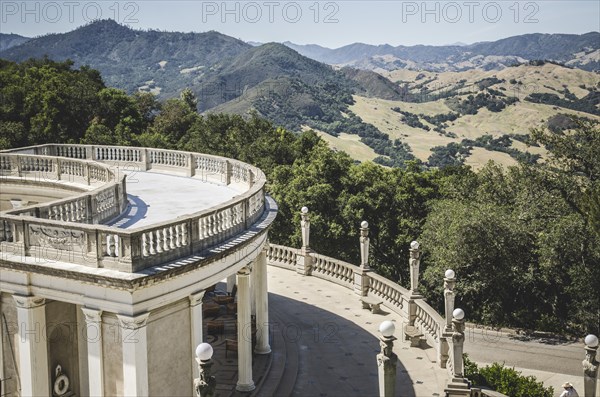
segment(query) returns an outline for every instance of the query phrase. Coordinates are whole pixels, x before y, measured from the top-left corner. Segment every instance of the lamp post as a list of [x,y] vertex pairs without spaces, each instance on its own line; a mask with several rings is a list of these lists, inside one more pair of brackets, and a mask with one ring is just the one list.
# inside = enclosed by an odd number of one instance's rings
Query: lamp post
[[391,397],[395,396],[396,368],[398,357],[393,351],[393,341],[397,339],[393,335],[395,331],[395,326],[393,322],[388,320],[381,323],[379,327],[379,330],[381,334],[380,341],[381,351],[377,356],[379,383],[379,393],[380,397]]
[[369,248],[370,240],[368,236],[369,232],[369,225],[367,221],[362,221],[360,231],[360,240],[361,262],[361,268],[364,270],[370,270],[369,265]]
[[464,332],[465,327],[464,320],[465,314],[463,310],[457,307],[452,313],[453,332],[452,333],[452,351],[449,371],[451,379],[445,390],[446,396],[450,397],[469,396],[470,392],[467,379],[464,376],[463,350],[465,337]]
[[369,264],[369,248],[370,240],[368,235],[369,233],[369,225],[367,221],[362,221],[360,225],[360,236],[359,240],[360,244],[360,251],[361,255],[359,268],[354,271],[354,292],[359,296],[366,296],[368,292],[369,282],[368,274],[371,270]]
[[454,308],[454,304],[455,298],[454,289],[456,280],[455,279],[455,273],[452,269],[448,269],[445,273],[444,282],[444,289],[445,311],[445,316],[446,322],[444,332],[452,332],[452,315]]
[[310,227],[310,219],[308,214],[309,210],[308,207],[305,206],[301,208],[301,220],[302,242],[302,250],[306,250],[309,249]]
[[196,353],[196,361],[198,362],[199,378],[194,379],[194,389],[197,397],[212,397],[214,394],[216,386],[216,381],[215,377],[210,375],[210,370],[213,364],[211,358],[213,354],[213,349],[211,345],[207,343],[202,343],[197,346],[195,353]]
[[420,248],[420,244],[416,241],[412,241],[410,244],[410,250],[409,248],[410,256],[409,262],[410,268],[410,289],[412,297],[420,297],[420,294],[418,293],[419,285],[418,286],[419,278],[419,273],[420,257],[421,253]]
[[584,397],[596,397],[596,389],[598,370],[599,363],[596,359],[596,355],[599,343],[598,337],[594,335],[590,334],[585,337],[585,358],[582,363],[584,371]]
[[296,263],[296,272],[303,275],[311,275],[313,260],[311,253],[310,245],[310,223],[309,210],[307,206],[302,207],[300,212],[301,218],[301,224],[302,246],[300,252],[297,256]]

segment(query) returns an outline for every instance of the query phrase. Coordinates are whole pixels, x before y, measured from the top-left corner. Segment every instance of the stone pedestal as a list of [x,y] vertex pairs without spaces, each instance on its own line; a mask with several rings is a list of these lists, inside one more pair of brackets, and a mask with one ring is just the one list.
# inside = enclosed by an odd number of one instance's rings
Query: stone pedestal
[[356,295],[361,296],[367,296],[369,286],[369,282],[368,273],[372,270],[366,269],[361,266],[354,271],[354,291]]
[[311,255],[312,251],[307,247],[302,247],[299,253],[296,258],[296,264],[295,268],[297,273],[300,274],[310,276],[312,272],[313,262],[313,258]]
[[586,358],[582,361],[584,372],[584,397],[597,397],[597,386],[598,368],[600,363],[596,359],[596,354],[598,346],[591,347],[590,345],[585,347],[586,354]]
[[467,380],[463,378],[452,378],[448,384],[444,391],[447,397],[467,397],[471,394]]
[[393,347],[393,341],[397,339],[393,337],[381,337],[380,341],[381,351],[377,356],[379,383],[379,393],[380,397],[392,397],[396,396],[395,392],[396,376],[398,356],[392,351]]

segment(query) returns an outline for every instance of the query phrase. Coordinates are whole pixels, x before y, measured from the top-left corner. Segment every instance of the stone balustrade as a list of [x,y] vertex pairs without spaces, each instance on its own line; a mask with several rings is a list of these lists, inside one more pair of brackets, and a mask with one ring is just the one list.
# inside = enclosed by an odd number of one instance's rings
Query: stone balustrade
[[[0,175],[28,179],[44,178],[46,182],[66,180],[99,187],[95,190],[64,199],[0,213],[0,254],[19,255],[128,272],[135,272],[198,253],[210,247],[223,242],[248,229],[261,218],[265,209],[265,177],[260,169],[239,161],[204,154],[156,149],[112,146],[48,144],[0,152]],[[156,172],[187,176],[225,185],[235,184],[245,188],[244,192],[228,201],[184,217],[143,227],[125,230],[91,223],[100,223],[113,218],[124,210],[126,203],[126,180],[121,170],[134,174],[138,171],[152,170]]]
[[374,296],[381,298],[386,306],[398,314],[404,317],[408,316],[407,306],[410,295],[410,291],[407,289],[389,280],[384,277],[373,272],[369,272],[368,275],[369,281],[368,294]]
[[348,288],[353,288],[354,277],[353,276],[353,268],[357,268],[355,266],[337,259],[324,256],[316,253],[312,255],[314,259],[312,271],[313,276],[327,280]]
[[[368,279],[367,295],[381,299],[386,307],[404,318],[409,319],[408,307],[411,300],[411,291],[388,279],[371,271],[360,273],[359,267],[337,259],[311,252],[309,254],[312,258],[311,276],[318,277],[350,289],[354,289],[354,279],[355,273],[359,273]],[[428,343],[438,351],[442,348],[441,332],[445,323],[443,317],[423,300],[417,300],[416,318],[415,323],[427,339]],[[294,271],[298,254],[300,250],[280,245],[271,244],[267,254],[267,261],[269,265]]]
[[279,267],[290,270],[294,270],[297,258],[298,250],[293,248],[287,247],[282,245],[270,244],[269,249],[267,253],[267,260],[268,264],[274,266]]

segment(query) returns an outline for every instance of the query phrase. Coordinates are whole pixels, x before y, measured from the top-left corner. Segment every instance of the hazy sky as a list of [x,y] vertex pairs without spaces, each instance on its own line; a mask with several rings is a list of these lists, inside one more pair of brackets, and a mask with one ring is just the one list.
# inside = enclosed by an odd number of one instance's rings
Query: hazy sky
[[290,41],[301,44],[314,43],[333,48],[356,42],[375,44],[409,45],[422,44],[441,45],[459,42],[468,43],[493,40],[525,33],[583,33],[600,30],[600,0],[571,1],[567,0],[521,1],[371,1],[361,0],[339,1],[175,1],[154,0],[134,1],[76,1],[68,0],[44,1],[0,0],[0,33],[15,33],[30,37],[49,33],[66,32],[97,18],[110,18],[138,29],[156,29],[172,31],[195,32],[214,30],[247,41],[267,42],[272,41]]

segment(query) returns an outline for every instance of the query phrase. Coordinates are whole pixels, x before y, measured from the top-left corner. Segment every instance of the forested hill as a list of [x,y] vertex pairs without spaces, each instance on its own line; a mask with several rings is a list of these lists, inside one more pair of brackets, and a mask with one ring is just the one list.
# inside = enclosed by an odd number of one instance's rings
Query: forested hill
[[21,36],[16,34],[12,34],[0,33],[0,51],[3,51],[12,47],[17,46],[29,40],[29,38]]
[[448,71],[460,71],[478,68],[485,70],[499,70],[511,65],[532,60],[550,60],[586,70],[591,71],[600,69],[600,32],[592,32],[581,35],[569,34],[528,34],[511,37],[491,42],[483,42],[462,46],[456,45],[436,46],[422,45],[408,46],[374,45],[355,43],[335,49],[331,49],[316,45],[299,45],[288,42],[284,43],[302,54],[325,63],[347,65],[367,69],[380,69],[392,70],[405,68],[426,70],[439,72]]
[[371,72],[355,74],[335,70],[330,66],[303,56],[282,44],[272,43],[254,46],[216,32],[198,33],[185,33],[132,30],[111,20],[101,20],[67,33],[50,35],[34,39],[0,53],[0,58],[21,62],[30,58],[47,57],[56,61],[73,60],[75,66],[88,65],[100,71],[107,85],[123,89],[129,93],[150,92],[162,99],[175,97],[187,87],[198,97],[198,108],[201,112],[212,110],[245,114],[252,110],[289,129],[299,132],[304,125],[335,135],[342,131],[360,136],[361,140],[379,155],[398,163],[415,158],[401,145],[396,145],[376,128],[364,123],[347,108],[353,103],[352,94],[368,95],[380,92],[394,93],[393,82]]

